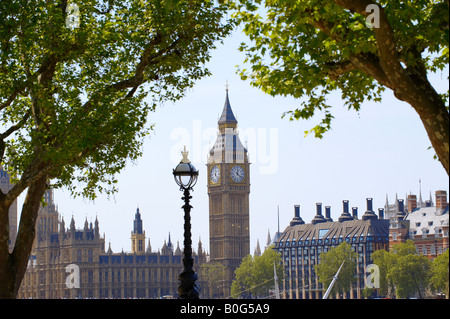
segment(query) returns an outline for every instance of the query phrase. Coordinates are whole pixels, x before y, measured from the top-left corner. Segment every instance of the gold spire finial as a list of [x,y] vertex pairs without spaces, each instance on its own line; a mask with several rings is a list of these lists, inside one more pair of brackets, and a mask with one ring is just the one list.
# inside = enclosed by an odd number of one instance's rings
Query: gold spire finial
[[184,151],[181,152],[183,157],[181,163],[191,163],[189,159],[188,160],[188,156],[189,152],[186,150],[186,146],[184,146]]

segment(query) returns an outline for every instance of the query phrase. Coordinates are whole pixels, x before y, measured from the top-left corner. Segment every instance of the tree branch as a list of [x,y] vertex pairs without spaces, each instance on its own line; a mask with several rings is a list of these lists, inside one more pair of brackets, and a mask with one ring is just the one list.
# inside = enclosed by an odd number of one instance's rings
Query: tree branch
[[[379,63],[390,83],[392,84],[390,88],[394,90],[394,92],[399,89],[404,89],[409,84],[411,84],[409,79],[405,74],[404,70],[400,63],[399,56],[396,47],[395,37],[390,23],[385,13],[384,8],[377,4],[379,8],[380,18],[380,24],[379,28],[372,28],[377,42],[378,47]],[[369,4],[373,4],[373,0],[335,0],[335,3],[347,9],[358,13],[366,17],[371,13],[365,10]]]
[[6,131],[4,133],[0,134],[0,139],[3,140],[13,133],[14,132],[21,128],[26,122],[30,116],[31,112],[31,110],[29,109],[19,123],[16,124],[12,126]]
[[[29,186],[28,190],[22,209],[17,237],[13,251],[10,256],[13,265],[15,265],[12,270],[12,274],[15,278],[23,278],[27,265],[26,259],[28,258],[32,248],[32,244],[35,238],[35,227],[40,205],[40,201],[47,187],[47,175],[43,174],[42,176]],[[14,280],[14,293],[17,294],[21,281],[19,280]]]
[[342,75],[346,73],[354,70],[358,68],[350,61],[343,61],[341,62],[334,62],[326,63],[328,69],[327,73],[331,80],[335,81],[336,80]]
[[[351,54],[348,61],[337,63],[333,66],[329,73],[330,79],[335,80],[341,75],[350,71],[357,69],[359,69],[375,79],[381,84],[393,89],[393,85],[384,71],[378,57],[374,54],[364,53],[366,54]],[[332,39],[338,42],[342,42],[344,39],[331,31],[335,26],[328,21],[319,19],[318,21],[312,14],[313,21],[309,24],[322,31]]]
[[26,85],[22,83],[21,85],[15,87],[13,91],[6,101],[4,103],[0,104],[0,111],[9,106],[14,100],[17,96],[18,95],[24,91],[26,87]]
[[33,157],[34,159],[26,169],[22,175],[20,179],[13,187],[5,196],[5,200],[12,202],[28,187],[45,175],[48,175],[53,168],[53,164],[49,162],[45,162],[41,160],[39,154]]

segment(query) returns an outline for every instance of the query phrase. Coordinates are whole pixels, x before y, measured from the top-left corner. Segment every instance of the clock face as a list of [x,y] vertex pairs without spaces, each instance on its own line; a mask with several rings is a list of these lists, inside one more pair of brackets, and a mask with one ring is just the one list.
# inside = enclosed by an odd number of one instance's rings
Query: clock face
[[241,166],[237,165],[231,169],[231,177],[234,182],[238,182],[238,183],[243,181],[245,176],[245,174],[244,170]]
[[218,166],[215,166],[211,169],[210,178],[213,183],[218,183],[218,182],[220,178],[220,170]]

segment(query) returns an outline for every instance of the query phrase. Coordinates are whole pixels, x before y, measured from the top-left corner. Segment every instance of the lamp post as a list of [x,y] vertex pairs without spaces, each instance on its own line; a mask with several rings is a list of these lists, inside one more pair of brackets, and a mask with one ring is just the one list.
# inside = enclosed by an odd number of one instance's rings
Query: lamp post
[[193,166],[188,158],[188,153],[185,146],[182,152],[183,157],[181,161],[173,171],[174,178],[177,184],[184,193],[182,199],[185,203],[182,207],[184,210],[184,256],[183,260],[184,270],[179,276],[179,282],[178,293],[180,299],[199,299],[199,292],[195,281],[199,278],[193,269],[193,265],[194,261],[192,257],[191,225],[190,211],[192,207],[189,202],[191,198],[190,193],[197,181],[198,175],[198,170]]

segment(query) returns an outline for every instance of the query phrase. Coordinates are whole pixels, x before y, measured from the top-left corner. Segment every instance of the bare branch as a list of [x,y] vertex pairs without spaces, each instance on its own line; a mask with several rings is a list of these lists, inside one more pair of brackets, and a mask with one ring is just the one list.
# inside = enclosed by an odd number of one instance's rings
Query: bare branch
[[26,122],[30,116],[31,112],[31,110],[28,110],[20,122],[12,126],[6,131],[4,133],[0,134],[0,139],[3,140],[13,133],[14,132],[20,129]]
[[26,86],[25,84],[20,84],[22,85],[17,86],[13,91],[6,101],[4,103],[0,104],[0,111],[9,106],[14,100],[17,96],[25,90]]

